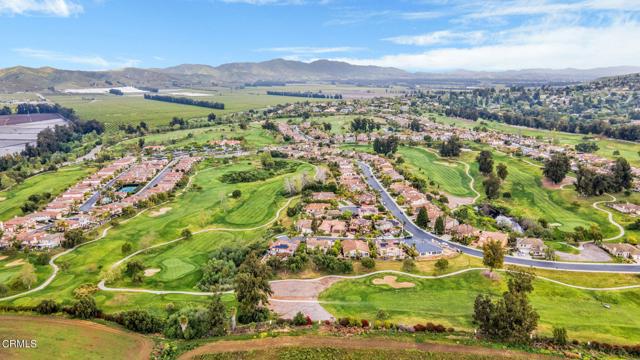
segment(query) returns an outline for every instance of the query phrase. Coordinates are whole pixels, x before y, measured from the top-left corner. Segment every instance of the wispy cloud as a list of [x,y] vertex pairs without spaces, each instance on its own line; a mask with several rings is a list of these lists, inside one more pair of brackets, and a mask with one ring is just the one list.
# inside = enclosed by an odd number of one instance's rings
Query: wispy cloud
[[75,55],[40,49],[24,48],[17,48],[12,50],[21,56],[29,58],[44,60],[48,62],[56,62],[87,66],[91,68],[99,70],[129,67],[138,65],[140,61],[136,59],[116,58],[112,60],[108,60],[99,55]]
[[0,0],[0,14],[11,15],[41,15],[61,17],[67,17],[78,14],[83,12],[83,6],[76,2],[71,0]]
[[446,30],[417,35],[407,35],[384,38],[383,40],[402,45],[408,45],[425,46],[443,44],[454,42],[468,44],[477,44],[481,42],[485,39],[485,35],[483,31],[457,32]]
[[640,52],[640,23],[633,20],[620,19],[607,25],[593,26],[577,25],[553,28],[528,26],[502,33],[502,37],[492,44],[467,47],[446,47],[413,54],[409,53],[394,54],[371,59],[343,58],[336,59],[358,64],[398,67],[411,70],[445,70],[458,69],[481,70],[497,70],[535,68],[587,68],[626,65],[637,65]]
[[399,17],[406,20],[423,20],[432,19],[444,16],[445,15],[441,12],[433,11],[420,11],[416,12],[403,12],[399,14]]
[[640,11],[640,1],[634,0],[586,0],[571,2],[567,2],[540,0],[513,0],[504,2],[482,2],[473,5],[476,10],[464,16],[469,19],[476,19],[515,16],[546,15],[558,14],[571,12],[592,11]]

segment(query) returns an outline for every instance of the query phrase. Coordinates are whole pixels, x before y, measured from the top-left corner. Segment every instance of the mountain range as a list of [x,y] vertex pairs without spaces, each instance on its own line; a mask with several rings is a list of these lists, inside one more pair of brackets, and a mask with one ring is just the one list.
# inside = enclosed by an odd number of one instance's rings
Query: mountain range
[[309,63],[282,59],[260,62],[231,63],[215,66],[196,64],[184,64],[166,68],[126,68],[117,70],[97,71],[63,70],[50,67],[32,68],[21,66],[0,69],[0,92],[63,90],[73,88],[130,86],[141,86],[161,88],[176,87],[207,88],[218,85],[242,85],[258,83],[297,82],[330,82],[385,85],[396,84],[446,86],[477,86],[501,84],[521,84],[572,83],[588,81],[603,77],[628,74],[640,72],[640,67],[625,66],[587,69],[532,69],[494,72],[457,70],[449,72],[431,73],[420,72],[414,73],[391,67],[367,66],[355,65],[340,61],[318,60]]

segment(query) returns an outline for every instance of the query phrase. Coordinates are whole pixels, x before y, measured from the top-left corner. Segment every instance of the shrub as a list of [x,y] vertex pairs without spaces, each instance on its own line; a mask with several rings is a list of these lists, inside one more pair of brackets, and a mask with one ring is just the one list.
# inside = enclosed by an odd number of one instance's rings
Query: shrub
[[78,318],[85,319],[89,319],[97,316],[100,312],[96,305],[95,300],[91,297],[87,296],[83,296],[78,300],[68,309],[68,313],[72,316]]
[[554,327],[553,330],[553,342],[555,345],[564,346],[568,343],[567,332],[565,328],[558,328]]
[[376,314],[376,319],[381,320],[385,320],[389,318],[389,314],[384,310],[383,309],[379,309]]
[[60,307],[54,300],[48,299],[44,299],[33,309],[37,312],[41,314],[47,315],[59,312],[60,311]]
[[134,310],[130,311],[122,312],[116,316],[116,322],[122,325],[126,328],[133,331],[141,333],[156,333],[162,331],[164,324],[160,318],[154,316],[143,310]]
[[421,324],[417,324],[415,325],[414,326],[414,330],[417,332],[425,332],[426,330],[426,326],[425,326]]
[[365,257],[361,259],[361,263],[364,268],[371,269],[375,268],[375,260],[369,257]]
[[297,326],[302,326],[307,324],[307,322],[305,316],[302,312],[297,312],[293,319],[293,324]]

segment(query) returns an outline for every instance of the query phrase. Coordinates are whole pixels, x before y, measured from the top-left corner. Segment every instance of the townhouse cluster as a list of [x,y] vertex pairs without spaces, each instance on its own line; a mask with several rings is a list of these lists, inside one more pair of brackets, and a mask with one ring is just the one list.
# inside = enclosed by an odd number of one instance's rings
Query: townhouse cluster
[[102,168],[95,173],[69,188],[46,205],[44,209],[27,215],[16,217],[0,223],[2,234],[0,241],[0,248],[8,247],[16,242],[22,247],[37,249],[48,249],[58,247],[64,238],[64,231],[75,229],[85,229],[100,225],[112,217],[120,215],[124,208],[133,206],[155,194],[171,191],[199,159],[194,157],[182,157],[162,176],[154,179],[154,183],[132,195],[115,191],[111,198],[102,194],[118,183],[144,183],[151,179],[168,164],[167,160],[151,160],[139,163],[135,157],[129,156],[117,160]]

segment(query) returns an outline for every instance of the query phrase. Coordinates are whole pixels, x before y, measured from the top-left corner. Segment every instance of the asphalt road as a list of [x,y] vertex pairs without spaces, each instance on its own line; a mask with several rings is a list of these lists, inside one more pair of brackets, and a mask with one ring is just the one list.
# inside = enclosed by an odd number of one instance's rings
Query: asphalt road
[[[357,161],[364,174],[365,179],[371,187],[380,193],[384,205],[394,216],[405,224],[405,229],[412,234],[418,240],[426,239],[431,240],[444,247],[452,248],[468,255],[481,258],[483,254],[481,250],[465,246],[461,244],[443,239],[420,228],[405,214],[386,190],[378,181],[373,174],[369,165],[361,161]],[[538,260],[509,256],[505,256],[504,263],[509,264],[555,270],[591,272],[640,273],[640,264],[623,264],[589,263],[565,262]]]

